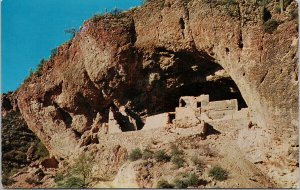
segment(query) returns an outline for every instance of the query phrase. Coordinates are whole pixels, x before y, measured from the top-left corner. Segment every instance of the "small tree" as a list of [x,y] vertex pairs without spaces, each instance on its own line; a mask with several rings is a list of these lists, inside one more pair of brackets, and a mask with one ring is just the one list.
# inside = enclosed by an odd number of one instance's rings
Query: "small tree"
[[129,156],[129,160],[134,161],[138,160],[138,159],[142,158],[142,151],[138,148],[137,148],[133,150],[132,151]]
[[209,171],[209,176],[210,176],[219,181],[223,181],[227,179],[228,177],[228,172],[219,166],[216,166],[212,167]]
[[276,20],[272,19],[268,20],[267,22],[265,22],[263,26],[264,32],[271,34],[275,31],[280,24],[280,22]]
[[171,162],[172,160],[172,162],[176,167],[177,168],[183,167],[184,166],[184,162],[185,162],[184,158],[181,156],[175,155],[177,156],[173,156]]
[[64,172],[62,173],[57,173],[54,180],[57,185],[58,188],[86,188],[91,181],[91,176],[92,168],[94,164],[94,162],[92,158],[88,156],[83,153],[76,159],[74,164]]
[[117,8],[114,8],[111,12],[111,14],[116,15],[114,16],[121,14],[122,12],[122,10]]
[[143,152],[143,154],[142,158],[146,160],[152,158],[153,156],[153,152],[151,150],[147,149],[146,148]]
[[78,176],[78,178],[82,180],[83,187],[87,187],[88,183],[90,183],[90,181],[89,181],[91,176],[92,168],[94,164],[94,162],[92,158],[83,153],[76,159],[74,165],[72,165],[71,173],[76,176]]
[[185,153],[181,150],[179,150],[178,146],[172,143],[170,149],[171,147],[171,156],[180,156],[184,154]]
[[169,189],[174,188],[174,185],[170,184],[168,181],[164,180],[160,180],[159,182],[158,180],[157,187],[157,188],[161,188],[159,189],[164,188]]
[[63,32],[65,32],[65,34],[70,34],[72,37],[73,39],[78,32],[78,29],[74,28],[69,28],[71,29],[67,29]]
[[186,180],[186,184],[189,186],[198,186],[200,184],[200,180],[196,174],[194,173],[190,173]]
[[58,49],[59,48],[55,48],[51,50],[51,57],[52,57],[56,56]]
[[170,160],[170,156],[166,154],[167,153],[163,150],[161,150],[157,151],[154,155],[154,158],[159,162],[169,161]]
[[185,180],[179,179],[175,179],[174,182],[175,188],[184,189],[182,188],[187,188],[188,186]]

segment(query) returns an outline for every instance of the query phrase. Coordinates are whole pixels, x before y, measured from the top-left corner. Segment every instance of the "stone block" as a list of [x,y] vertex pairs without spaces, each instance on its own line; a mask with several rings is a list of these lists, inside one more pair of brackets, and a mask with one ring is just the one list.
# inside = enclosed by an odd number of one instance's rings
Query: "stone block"
[[169,121],[169,113],[163,113],[161,114],[155,115],[147,117],[145,123],[144,128],[143,126],[142,130],[148,130],[158,128],[164,128],[168,127]]
[[197,111],[192,108],[188,107],[177,107],[176,110],[176,122],[175,124],[176,128],[187,128],[199,125],[201,122],[200,118],[196,117]]

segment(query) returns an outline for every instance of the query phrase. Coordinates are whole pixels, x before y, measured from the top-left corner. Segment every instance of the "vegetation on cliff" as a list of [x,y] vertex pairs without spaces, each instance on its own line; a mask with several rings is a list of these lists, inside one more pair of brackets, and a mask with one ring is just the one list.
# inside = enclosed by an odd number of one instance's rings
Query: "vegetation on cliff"
[[[1,135],[2,141],[2,169],[3,185],[9,185],[14,182],[9,178],[16,173],[21,169],[29,165],[32,160],[37,160],[37,159],[46,157],[50,154],[48,151],[32,131],[28,129],[27,125],[19,112],[9,112],[6,116],[2,117],[2,126],[1,130],[2,137]],[[34,148],[33,154],[31,160],[28,160],[28,156],[27,153],[30,147]]]

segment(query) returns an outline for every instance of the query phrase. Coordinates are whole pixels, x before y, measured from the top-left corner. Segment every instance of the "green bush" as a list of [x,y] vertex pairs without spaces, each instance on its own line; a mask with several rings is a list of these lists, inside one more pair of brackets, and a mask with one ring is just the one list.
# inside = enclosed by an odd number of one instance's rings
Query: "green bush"
[[291,4],[293,0],[285,0],[283,1],[284,5],[284,9],[286,9],[288,6],[289,5]]
[[140,149],[138,148],[137,148],[133,150],[132,151],[129,156],[129,160],[134,161],[138,160],[138,159],[142,158],[142,153]]
[[29,82],[35,73],[36,72],[32,69],[30,69],[29,74],[30,75],[25,78],[23,83]]
[[268,5],[271,1],[272,0],[256,0],[256,4],[257,3],[262,6],[264,6]]
[[171,162],[177,167],[175,168],[180,168],[184,166],[184,164],[185,160],[181,157],[183,156],[173,156],[171,160]]
[[36,71],[38,74],[42,74],[40,73],[43,67],[43,65],[48,61],[46,60],[44,58],[40,60],[40,62],[37,67]]
[[3,174],[2,177],[2,184],[6,186],[12,185],[15,181],[12,179],[11,179],[9,175]]
[[63,174],[65,173],[59,173],[56,175],[54,180],[57,185],[57,187],[62,188],[87,188],[91,181],[92,181],[91,177],[91,173],[94,163],[93,159],[85,154],[81,154],[75,161],[75,162],[71,167],[66,170],[65,175]]
[[177,179],[176,180],[175,178],[174,183],[175,188],[184,189],[182,188],[187,188],[188,186],[185,180]]
[[209,171],[209,176],[214,178],[215,179],[219,181],[223,181],[227,179],[228,177],[228,172],[219,166],[216,166],[212,167]]
[[2,117],[1,128],[2,134],[1,132],[2,154],[2,184],[6,186],[11,185],[15,181],[10,177],[18,172],[23,168],[29,165],[29,163],[26,158],[26,153],[28,149],[35,140],[38,140],[34,133],[28,129],[28,127],[26,123],[19,112],[12,112]]
[[166,154],[166,152],[164,150],[160,150],[158,151],[154,154],[154,158],[158,161],[161,162],[166,161],[170,161],[170,156]]
[[94,16],[93,14],[92,20],[94,23],[98,22],[102,17],[103,19],[103,15],[101,14],[95,14]]
[[179,156],[184,154],[185,153],[181,150],[179,150],[179,149],[175,144],[171,144],[171,148],[170,146],[171,152],[171,156]]
[[198,156],[195,155],[191,157],[191,162],[195,165],[201,164],[201,162]]
[[13,158],[17,163],[22,164],[26,164],[27,163],[26,158],[26,154],[21,152],[17,152],[17,150],[14,158]]
[[142,158],[146,160],[149,159],[153,157],[153,152],[151,150],[147,149],[146,148],[143,152]]
[[67,29],[63,32],[65,32],[65,34],[70,34],[73,39],[78,32],[79,32],[78,29],[74,28],[69,28],[71,29]]
[[26,178],[25,181],[26,182],[29,184],[39,185],[43,183],[41,182],[40,182],[34,179],[30,178]]
[[57,187],[60,188],[85,188],[86,186],[82,179],[77,177],[70,177],[65,180],[67,181],[62,181],[57,184]]
[[185,183],[189,186],[198,186],[200,183],[200,181],[198,177],[195,173],[190,173],[185,181],[187,182]]
[[292,20],[298,17],[298,10],[295,9],[291,11],[290,14],[290,20]]
[[64,174],[60,172],[56,173],[56,174],[54,178],[54,182],[57,183],[61,181],[63,181],[64,177]]
[[274,32],[272,31],[275,31],[280,24],[280,22],[276,20],[272,19],[268,20],[267,22],[265,22],[263,26],[264,32],[271,34]]
[[125,15],[121,9],[116,8],[112,10],[109,14],[117,18],[121,18]]
[[228,15],[232,17],[238,17],[240,13],[239,12],[239,6],[237,1],[235,0],[225,0],[225,9]]
[[204,163],[202,162],[198,156],[195,155],[191,157],[191,161],[193,165],[197,166],[197,169],[202,169],[204,167]]
[[200,180],[196,174],[194,173],[185,173],[181,174],[181,179],[178,178],[174,180],[175,188],[183,188],[192,187],[196,187],[202,184],[207,184],[207,181],[203,180]]
[[281,13],[281,9],[280,6],[276,6],[275,9],[276,14],[277,13]]
[[42,142],[38,142],[36,146],[36,151],[35,153],[38,158],[45,158],[49,157],[49,152]]
[[51,58],[56,56],[57,54],[58,48],[53,48],[51,51],[51,55],[50,56]]
[[158,188],[168,188],[166,189],[174,188],[174,185],[170,184],[168,181],[164,180],[160,180],[159,182],[158,180],[157,187]]

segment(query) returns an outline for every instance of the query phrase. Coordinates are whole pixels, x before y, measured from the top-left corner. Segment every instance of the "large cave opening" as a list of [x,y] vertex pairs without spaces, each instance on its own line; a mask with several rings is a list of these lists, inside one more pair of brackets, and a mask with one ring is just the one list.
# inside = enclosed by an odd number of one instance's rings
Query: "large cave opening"
[[174,107],[178,107],[179,103],[179,98],[182,96],[198,96],[204,94],[208,94],[211,102],[212,101],[226,100],[233,99],[237,99],[238,103],[239,110],[247,107],[247,105],[240,92],[234,81],[229,77],[227,78],[221,78],[215,81],[209,81],[196,83],[192,83],[187,85],[184,85],[171,91],[167,93],[165,101],[166,103],[165,107],[167,111],[174,111]]
[[[237,99],[239,109],[246,108],[247,105],[234,81],[222,66],[215,61],[212,57],[205,53],[201,52],[173,52],[159,47],[151,56],[153,63],[149,69],[144,70],[142,75],[149,76],[143,86],[140,86],[136,92],[133,101],[137,100],[135,103],[136,106],[142,105],[142,109],[147,109],[147,115],[153,115],[165,112],[173,112],[179,105],[179,100],[181,96],[199,96],[203,94],[209,95],[211,101],[215,101],[233,99]],[[150,79],[153,75],[157,77],[152,77],[150,84]],[[147,88],[146,92],[141,89],[144,89]]]
[[205,53],[195,52],[173,52],[162,48],[158,48],[153,52],[143,54],[141,59],[140,65],[136,65],[141,69],[135,73],[136,77],[134,81],[130,85],[127,83],[119,90],[115,97],[105,109],[105,122],[109,122],[109,115],[108,110],[111,109],[115,120],[123,132],[142,129],[145,123],[146,117],[168,112],[174,112],[179,105],[179,101],[182,96],[192,96],[209,95],[209,101],[216,101],[233,99],[237,99],[238,103],[238,109],[246,108],[247,105],[234,81],[222,66],[215,61],[212,57]]

